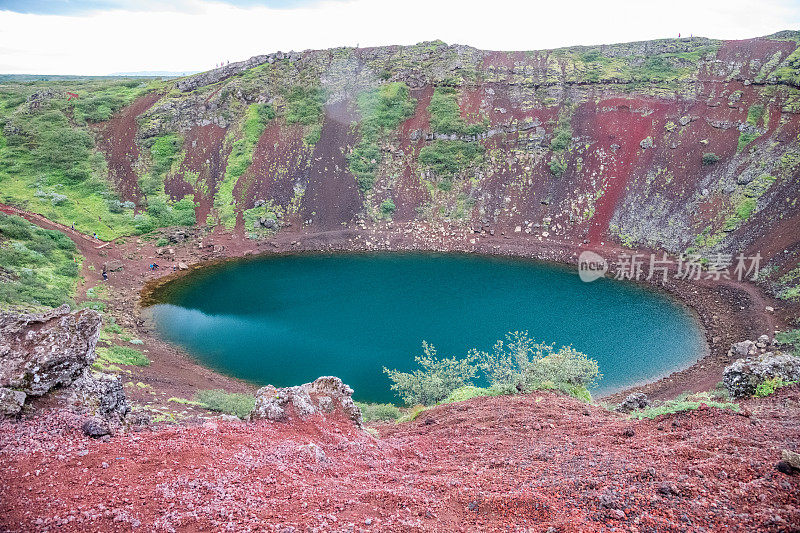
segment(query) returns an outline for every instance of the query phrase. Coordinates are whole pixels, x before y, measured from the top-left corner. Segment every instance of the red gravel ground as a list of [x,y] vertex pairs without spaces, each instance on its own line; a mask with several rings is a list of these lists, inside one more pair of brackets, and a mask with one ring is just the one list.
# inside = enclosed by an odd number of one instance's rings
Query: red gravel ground
[[548,392],[515,397],[482,398],[432,409],[410,423],[381,425],[379,440],[336,417],[287,423],[211,422],[201,426],[162,427],[116,436],[105,442],[87,439],[75,428],[80,421],[63,412],[40,415],[23,423],[0,423],[0,529],[74,531],[86,530],[197,531],[205,530],[432,531],[513,530],[556,531],[798,531],[800,527],[800,475],[788,476],[774,469],[782,448],[796,449],[800,441],[800,387],[794,386],[763,400],[743,402],[743,414],[707,408],[640,422]]

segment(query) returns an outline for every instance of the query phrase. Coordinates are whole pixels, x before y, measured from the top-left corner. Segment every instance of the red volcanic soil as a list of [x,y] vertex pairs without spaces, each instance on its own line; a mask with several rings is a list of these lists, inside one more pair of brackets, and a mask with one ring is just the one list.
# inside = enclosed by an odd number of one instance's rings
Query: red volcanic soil
[[651,155],[641,148],[637,139],[642,140],[651,135],[653,120],[630,108],[638,103],[634,100],[616,99],[600,101],[591,112],[596,113],[591,121],[584,114],[590,104],[583,106],[576,116],[574,122],[580,125],[586,124],[589,131],[582,132],[597,140],[597,148],[587,156],[587,169],[601,166],[595,159],[603,155],[616,154],[605,161],[605,173],[607,183],[604,194],[597,202],[595,215],[592,220],[588,235],[588,241],[597,243],[606,233],[618,202],[625,191],[637,158]]
[[251,164],[237,184],[234,190],[234,196],[239,199],[238,203],[246,209],[252,208],[257,200],[269,199],[285,208],[289,206],[295,194],[295,184],[302,183],[307,168],[310,154],[303,142],[303,131],[300,125],[286,125],[279,121],[274,121],[266,127],[255,147]]
[[800,524],[800,475],[788,476],[775,469],[782,448],[796,448],[800,439],[800,387],[794,385],[762,400],[744,402],[743,413],[707,408],[641,422],[549,392],[512,397],[480,398],[427,411],[411,423],[381,425],[378,440],[337,417],[288,422],[210,422],[200,426],[163,427],[115,436],[107,442],[88,440],[77,428],[78,420],[63,412],[0,425],[0,527],[5,530],[177,530],[188,531],[215,530],[424,531],[525,530],[540,531],[797,531]]
[[350,172],[346,155],[358,139],[352,131],[351,124],[356,117],[350,107],[350,101],[343,100],[326,106],[320,139],[315,145],[308,176],[308,184],[302,202],[303,219],[311,220],[316,227],[323,229],[341,228],[342,223],[352,222],[362,207],[362,200],[355,177]]
[[137,118],[151,107],[162,95],[158,93],[151,93],[138,99],[102,126],[98,147],[105,153],[108,164],[109,176],[114,183],[121,198],[126,201],[134,201],[138,200],[137,178],[133,166],[139,155],[138,147],[135,141],[135,137],[138,129]]
[[426,201],[429,195],[425,187],[418,178],[421,169],[417,163],[417,159],[424,142],[419,140],[412,142],[411,137],[414,131],[422,133],[430,131],[428,107],[434,90],[433,86],[427,85],[421,89],[413,90],[411,94],[417,101],[415,113],[400,125],[400,150],[405,154],[412,154],[406,160],[402,173],[394,188],[393,200],[396,205],[394,218],[399,221],[413,220],[417,215],[415,209]]

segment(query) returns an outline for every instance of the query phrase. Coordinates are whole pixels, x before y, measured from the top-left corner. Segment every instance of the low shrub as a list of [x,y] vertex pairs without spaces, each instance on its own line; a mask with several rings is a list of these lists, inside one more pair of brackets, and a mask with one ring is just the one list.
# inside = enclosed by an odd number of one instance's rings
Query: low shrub
[[714,164],[720,160],[719,156],[714,153],[704,153],[702,156],[702,166],[709,166]]
[[693,395],[685,394],[681,395],[674,399],[650,406],[642,410],[631,413],[631,418],[638,419],[653,419],[659,416],[698,409],[701,405],[705,405],[709,407],[721,409],[729,409],[739,413],[740,407],[735,403],[714,401],[708,393],[698,393]]
[[561,156],[561,157],[554,155],[551,159],[548,166],[551,173],[555,178],[560,178],[565,172],[567,168],[565,157]]
[[758,137],[757,133],[741,131],[737,144],[737,153],[743,151],[746,146],[752,142]]
[[381,421],[393,421],[399,419],[402,415],[400,409],[396,406],[392,404],[380,403],[368,403],[356,402],[356,405],[360,408],[364,422]]
[[121,326],[113,321],[111,321],[103,327],[103,331],[109,334],[120,334],[124,331]]
[[518,392],[514,386],[506,385],[498,385],[496,384],[489,387],[477,387],[472,385],[468,385],[455,390],[448,395],[441,403],[452,403],[464,401],[478,397],[496,396],[507,395],[512,395]]
[[571,394],[584,395],[583,389],[587,390],[595,385],[602,378],[598,363],[586,355],[569,346],[555,350],[553,344],[539,343],[528,337],[527,332],[511,332],[506,335],[505,340],[497,341],[490,352],[481,352],[474,350],[470,352],[491,384],[501,386],[519,386],[522,390],[549,389],[558,389]]
[[761,398],[766,397],[774,393],[779,389],[783,387],[795,384],[798,381],[791,381],[787,382],[778,377],[765,380],[758,385],[754,394],[754,396]]
[[800,358],[800,328],[790,330],[786,330],[775,334],[774,339],[774,343],[777,345],[789,348],[793,348],[794,355],[799,356]]
[[484,149],[479,143],[460,141],[448,141],[438,140],[423,147],[419,153],[419,161],[428,167],[438,177],[450,178],[463,169],[477,165],[482,161]]
[[287,109],[286,116],[286,122],[289,124],[313,125],[319,123],[322,113],[324,104],[327,98],[325,90],[320,87],[312,87],[306,88],[302,86],[295,86],[287,93],[286,98]]
[[396,209],[394,202],[389,197],[381,203],[380,208],[381,216],[390,220]]
[[201,390],[196,393],[194,399],[198,404],[207,409],[228,414],[234,415],[242,419],[246,418],[252,410],[255,404],[255,397],[251,395],[236,393],[229,393],[220,389],[214,389],[212,390]]
[[303,141],[307,146],[312,146],[318,143],[321,137],[321,126],[317,125],[312,127],[308,133],[304,136]]

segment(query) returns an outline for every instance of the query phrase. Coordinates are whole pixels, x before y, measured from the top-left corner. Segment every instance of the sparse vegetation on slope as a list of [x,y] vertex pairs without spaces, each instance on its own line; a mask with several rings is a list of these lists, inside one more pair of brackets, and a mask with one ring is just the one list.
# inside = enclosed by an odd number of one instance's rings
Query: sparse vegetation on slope
[[428,109],[430,116],[430,124],[433,132],[439,134],[478,135],[486,131],[488,125],[486,121],[470,124],[462,117],[458,100],[458,90],[452,87],[440,86],[434,90]]
[[235,202],[233,191],[240,176],[248,169],[252,162],[253,153],[260,137],[267,125],[276,115],[275,111],[270,104],[256,104],[248,106],[241,128],[241,138],[233,141],[224,176],[214,197],[214,206],[221,223],[230,229],[235,223]]
[[738,412],[740,409],[738,404],[727,402],[714,401],[708,393],[687,394],[681,395],[675,399],[657,403],[657,404],[632,413],[631,417],[637,419],[653,419],[659,416],[681,412],[695,410],[704,405],[711,408],[728,409]]
[[358,108],[362,118],[360,125],[361,140],[352,150],[348,157],[349,166],[351,171],[356,178],[362,191],[367,191],[371,189],[375,180],[375,174],[382,159],[379,142],[384,137],[397,129],[404,120],[413,114],[417,102],[410,96],[408,88],[404,83],[388,83],[377,88],[361,93],[357,100]]
[[0,308],[12,305],[35,308],[40,306],[55,307],[65,303],[72,304],[77,283],[80,277],[80,268],[82,259],[74,243],[60,231],[44,230],[19,217],[0,213]]
[[453,141],[437,140],[423,147],[419,154],[419,161],[428,167],[435,176],[446,181],[451,179],[454,175],[463,170],[473,167],[482,161],[484,149],[480,144],[476,143],[457,140]]
[[391,404],[369,403],[355,402],[361,411],[364,422],[383,421],[394,421],[398,419],[403,415],[397,406]]

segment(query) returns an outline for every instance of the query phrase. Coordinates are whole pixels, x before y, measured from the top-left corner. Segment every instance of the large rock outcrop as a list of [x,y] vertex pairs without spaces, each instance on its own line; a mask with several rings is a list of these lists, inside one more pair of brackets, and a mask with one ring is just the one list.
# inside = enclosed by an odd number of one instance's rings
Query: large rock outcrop
[[95,347],[100,334],[102,321],[99,312],[87,309],[70,312],[69,306],[65,305],[43,314],[0,314],[0,386],[18,390],[32,396],[41,396],[57,386],[71,385],[96,358]]
[[283,388],[279,388],[269,385],[260,389],[256,393],[256,403],[250,414],[250,420],[266,419],[280,421],[292,418],[303,418],[316,414],[329,414],[339,410],[360,428],[363,422],[361,411],[352,399],[353,390],[336,377],[330,376],[326,376],[315,379],[315,381],[298,386]]
[[779,379],[786,382],[800,380],[800,358],[789,354],[768,352],[762,355],[738,360],[725,368],[723,375],[723,382],[731,397],[735,399],[752,396],[759,384],[769,379]]

